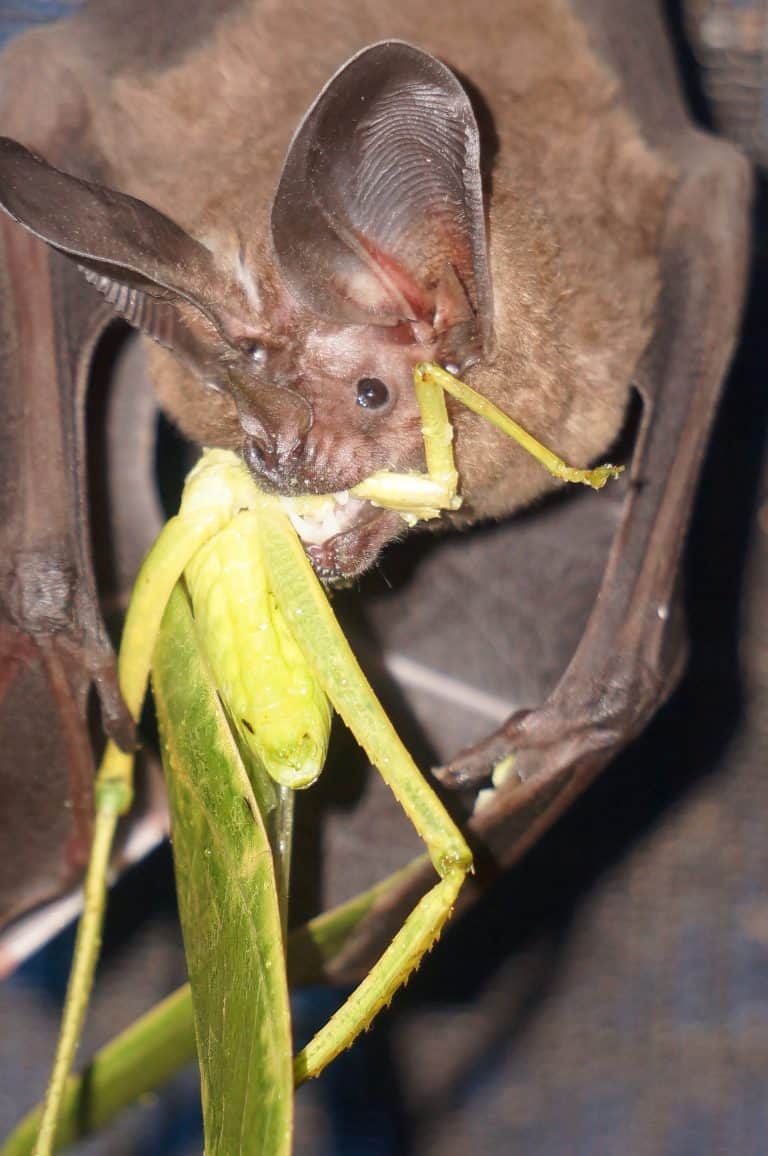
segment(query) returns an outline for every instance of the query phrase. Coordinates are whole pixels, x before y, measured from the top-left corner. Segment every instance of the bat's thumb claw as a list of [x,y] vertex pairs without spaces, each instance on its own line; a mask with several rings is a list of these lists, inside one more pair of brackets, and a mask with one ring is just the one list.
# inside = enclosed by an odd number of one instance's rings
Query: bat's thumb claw
[[490,784],[494,770],[501,762],[514,754],[515,748],[525,729],[525,721],[533,713],[527,709],[518,711],[511,715],[501,728],[476,745],[461,752],[448,764],[433,770],[434,777],[446,788],[452,790],[475,790],[486,783]]
[[109,738],[123,751],[127,753],[134,752],[138,746],[137,730],[136,725],[121,695],[115,667],[111,663],[111,669],[100,670],[95,674],[94,679],[98,692],[104,729]]

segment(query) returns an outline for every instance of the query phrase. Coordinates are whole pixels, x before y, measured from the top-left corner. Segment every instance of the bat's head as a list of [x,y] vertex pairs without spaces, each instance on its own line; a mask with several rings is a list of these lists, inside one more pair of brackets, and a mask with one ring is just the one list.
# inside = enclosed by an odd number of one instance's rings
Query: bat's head
[[[207,388],[204,402],[177,394],[169,403],[179,424],[200,442],[239,449],[260,484],[283,493],[344,491],[377,469],[424,469],[422,434],[413,388],[413,368],[419,361],[436,361],[459,371],[481,358],[491,340],[492,307],[479,161],[478,129],[467,95],[455,75],[433,57],[402,42],[384,42],[357,54],[332,78],[311,107],[290,144],[271,207],[266,235],[248,239],[234,262],[142,201],[59,172],[14,142],[0,141],[0,205],[33,233],[76,260],[90,280],[122,314],[176,354]],[[364,568],[403,524],[397,516],[352,501],[313,554],[326,574],[350,574]]]

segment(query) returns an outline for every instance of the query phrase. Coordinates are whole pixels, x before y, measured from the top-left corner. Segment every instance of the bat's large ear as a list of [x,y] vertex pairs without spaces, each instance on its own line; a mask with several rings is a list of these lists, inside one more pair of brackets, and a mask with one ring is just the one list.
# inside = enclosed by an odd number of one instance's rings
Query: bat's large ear
[[432,56],[401,41],[378,43],[352,58],[330,81],[309,111],[291,143],[272,207],[271,229],[277,263],[288,290],[298,300],[327,321],[395,325],[403,321],[429,322],[438,334],[454,329],[459,340],[486,349],[491,336],[492,306],[479,161],[479,132],[467,94],[452,72]]
[[184,299],[206,314],[205,300],[221,277],[214,265],[212,254],[170,219],[146,203],[106,187],[62,173],[12,139],[0,138],[0,207],[32,233],[79,263],[86,275],[125,317],[161,340],[161,322],[167,321],[168,305]]

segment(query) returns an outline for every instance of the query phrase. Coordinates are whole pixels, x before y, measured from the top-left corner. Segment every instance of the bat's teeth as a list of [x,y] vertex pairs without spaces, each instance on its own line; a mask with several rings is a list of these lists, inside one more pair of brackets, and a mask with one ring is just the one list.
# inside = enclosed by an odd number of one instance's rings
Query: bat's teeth
[[308,496],[296,499],[288,498],[283,499],[282,503],[297,533],[305,545],[322,545],[333,537],[350,529],[365,516],[370,503],[351,498],[346,490],[337,494],[317,496]]

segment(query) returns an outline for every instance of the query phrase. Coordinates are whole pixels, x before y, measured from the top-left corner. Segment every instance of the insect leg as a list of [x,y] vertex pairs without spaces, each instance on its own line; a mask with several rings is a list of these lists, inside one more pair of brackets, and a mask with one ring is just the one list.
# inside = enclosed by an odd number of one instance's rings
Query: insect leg
[[438,937],[472,863],[471,852],[444,807],[417,768],[371,688],[333,614],[326,597],[285,514],[267,499],[260,507],[259,530],[270,586],[299,644],[336,709],[381,774],[427,846],[433,866],[441,880],[422,899],[363,982],[295,1060],[296,1081],[318,1074],[339,1052],[348,1047],[411,974]]
[[591,469],[580,469],[569,466],[488,399],[441,367],[431,363],[421,363],[415,370],[416,380],[420,378],[433,382],[473,412],[485,418],[515,441],[538,461],[554,476],[564,481],[584,484],[600,490],[610,478],[618,477],[625,467],[607,464]]
[[452,446],[453,430],[447,411],[443,386],[419,365],[414,374],[414,385],[421,416],[427,470],[426,474],[413,474],[378,471],[368,477],[351,491],[355,497],[370,500],[373,504],[397,509],[409,523],[436,518],[443,509],[458,509],[462,501],[458,494],[458,476],[455,466]]

